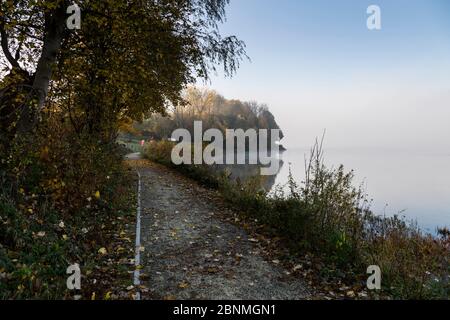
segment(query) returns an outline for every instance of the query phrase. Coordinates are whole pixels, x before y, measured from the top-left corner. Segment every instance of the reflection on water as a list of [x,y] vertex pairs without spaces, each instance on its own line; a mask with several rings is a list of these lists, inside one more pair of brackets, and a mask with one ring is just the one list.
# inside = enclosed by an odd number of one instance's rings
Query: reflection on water
[[[218,172],[226,172],[229,176],[232,181],[244,182],[252,178],[260,175],[260,165],[251,165],[247,164],[241,165],[233,164],[235,165],[219,165],[213,166],[213,169]],[[264,176],[260,176],[261,186],[265,191],[270,191],[275,185],[277,176],[283,167],[284,162],[279,157],[277,160],[279,163],[279,169],[276,175]]]
[[[260,169],[264,166],[258,165],[248,164],[250,156],[248,152],[244,155],[246,160],[244,164],[220,165],[214,165],[210,167],[216,172],[222,173],[225,172],[229,177],[233,181],[245,182],[252,178],[260,176],[260,179],[261,184],[261,188],[268,192],[274,188],[276,182],[277,176],[281,171],[285,162],[282,159],[280,154],[275,154],[271,157],[271,161],[278,162],[278,169],[276,175],[261,176],[260,175]],[[235,159],[238,157],[235,155]]]

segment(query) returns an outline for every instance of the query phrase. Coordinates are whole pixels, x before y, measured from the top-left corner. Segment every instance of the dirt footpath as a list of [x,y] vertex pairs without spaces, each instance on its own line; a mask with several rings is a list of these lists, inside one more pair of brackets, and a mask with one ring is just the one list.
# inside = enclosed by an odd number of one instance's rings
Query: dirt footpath
[[217,194],[200,186],[196,183],[167,168],[141,160],[129,161],[140,171],[142,182],[142,218],[141,239],[143,248],[142,257],[142,284],[149,289],[141,295],[143,299],[246,299],[250,300],[271,299],[309,299],[312,291],[302,280],[293,276],[274,261],[266,261],[255,241],[243,229],[228,222],[223,218],[227,215],[233,215],[217,199]]

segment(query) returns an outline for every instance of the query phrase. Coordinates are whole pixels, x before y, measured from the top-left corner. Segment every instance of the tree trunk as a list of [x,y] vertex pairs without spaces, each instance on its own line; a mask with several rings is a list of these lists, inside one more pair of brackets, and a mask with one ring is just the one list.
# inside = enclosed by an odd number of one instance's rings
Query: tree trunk
[[57,61],[57,56],[61,48],[66,28],[66,1],[63,1],[55,10],[46,15],[45,28],[45,37],[41,55],[37,65],[36,71],[34,75],[34,81],[32,86],[33,92],[33,101],[25,105],[22,115],[18,125],[18,129],[19,133],[30,133],[34,128],[38,117],[44,106],[48,92],[53,69]]

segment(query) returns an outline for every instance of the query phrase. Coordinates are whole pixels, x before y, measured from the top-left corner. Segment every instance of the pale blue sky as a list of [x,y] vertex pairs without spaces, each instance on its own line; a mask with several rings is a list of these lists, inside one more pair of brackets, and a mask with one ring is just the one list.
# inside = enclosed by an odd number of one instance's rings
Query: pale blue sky
[[[312,140],[326,128],[328,132],[327,144],[332,147],[431,147],[450,148],[450,1],[446,0],[313,0],[232,0],[227,12],[228,20],[221,28],[223,34],[234,34],[246,42],[248,54],[252,61],[243,63],[236,76],[227,80],[220,74],[212,79],[211,86],[226,97],[267,103],[285,132],[288,147],[311,145]],[[366,8],[372,4],[381,6],[382,31],[369,31],[366,26]]]

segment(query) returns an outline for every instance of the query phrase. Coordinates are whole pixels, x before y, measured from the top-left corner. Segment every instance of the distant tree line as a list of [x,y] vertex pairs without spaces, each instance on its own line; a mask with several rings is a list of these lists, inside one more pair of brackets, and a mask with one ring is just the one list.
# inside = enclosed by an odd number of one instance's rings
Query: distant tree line
[[[228,100],[213,90],[204,88],[190,87],[184,91],[183,98],[184,101],[165,114],[155,114],[141,123],[131,123],[122,127],[124,136],[129,138],[135,136],[145,139],[165,140],[170,138],[173,131],[180,128],[186,129],[194,136],[194,121],[202,121],[204,130],[215,128],[221,130],[224,134],[226,129],[242,129],[245,131],[249,129],[280,129],[273,115],[265,104],[260,104],[256,102],[245,102],[238,100]],[[282,131],[280,137],[283,138]]]

